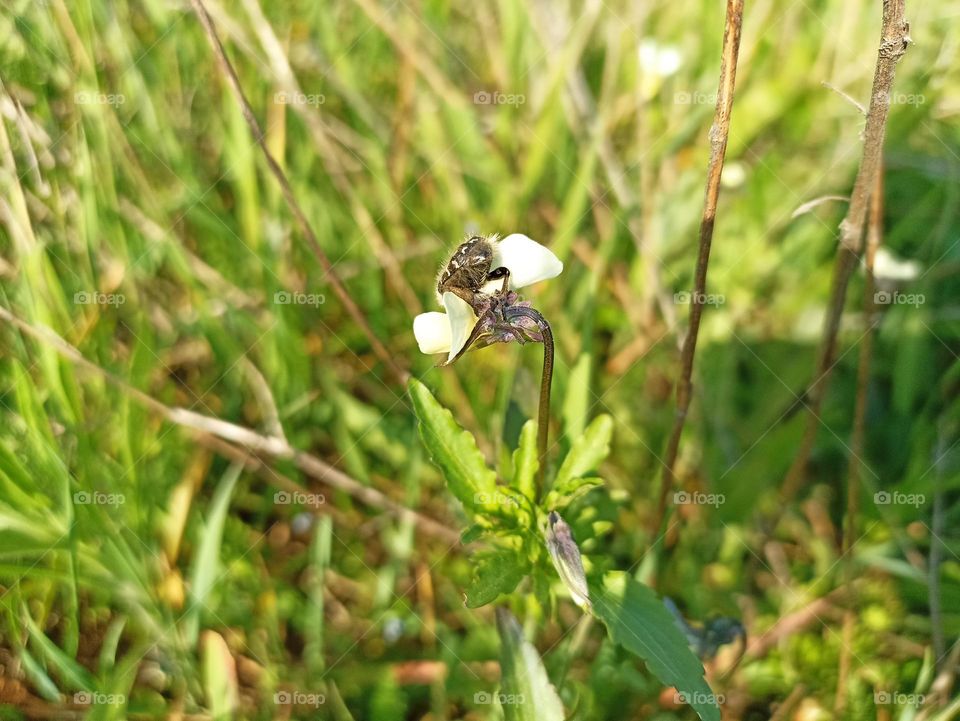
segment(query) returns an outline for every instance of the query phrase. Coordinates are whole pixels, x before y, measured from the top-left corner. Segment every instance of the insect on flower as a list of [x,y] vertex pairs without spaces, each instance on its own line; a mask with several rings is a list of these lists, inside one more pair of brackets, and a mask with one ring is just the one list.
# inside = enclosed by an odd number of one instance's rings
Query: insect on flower
[[475,294],[480,292],[488,281],[504,278],[501,292],[505,292],[509,281],[509,270],[504,266],[494,268],[494,240],[479,236],[473,236],[458,247],[438,276],[437,289],[438,300],[442,303],[442,295],[449,290],[473,307]]
[[414,333],[421,351],[428,354],[447,353],[447,365],[472,346],[480,347],[495,342],[539,340],[535,311],[519,300],[514,290],[557,276],[563,269],[563,264],[550,250],[523,234],[512,234],[500,240],[497,236],[473,236],[460,245],[441,269],[436,286],[438,300],[446,312],[429,312],[418,315],[414,320]]

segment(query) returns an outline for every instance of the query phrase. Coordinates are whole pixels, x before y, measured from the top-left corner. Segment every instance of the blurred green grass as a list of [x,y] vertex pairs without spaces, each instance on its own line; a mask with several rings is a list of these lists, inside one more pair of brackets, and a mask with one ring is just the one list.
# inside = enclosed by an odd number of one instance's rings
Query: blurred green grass
[[[810,379],[844,202],[827,202],[794,219],[794,209],[816,197],[848,193],[859,157],[862,115],[825,82],[866,103],[879,31],[879,6],[865,2],[758,3],[747,8],[736,101],[708,286],[723,301],[704,315],[693,416],[681,449],[685,485],[726,495],[720,509],[693,511],[671,548],[645,556],[662,448],[674,413],[670,390],[687,309],[674,295],[690,290],[723,19],[723,4],[494,2],[456,8],[437,2],[258,3],[244,0],[209,6],[262,127],[335,268],[389,350],[460,414],[492,459],[501,459],[534,409],[539,353],[516,349],[472,355],[448,370],[419,354],[410,331],[412,315],[432,307],[435,267],[466,231],[524,232],[552,247],[567,264],[561,279],[532,292],[558,336],[556,442],[565,447],[594,413],[610,412],[617,421],[614,453],[604,472],[615,492],[609,505],[588,497],[582,517],[610,519],[615,529],[600,551],[627,568],[639,560],[692,615],[744,614],[754,634],[841,584],[832,532],[840,525],[862,317],[857,279],[812,465],[812,493],[791,508],[771,547],[760,547],[754,511],[771,503],[801,434],[799,415],[783,417]],[[485,718],[494,711],[471,704],[474,692],[494,686],[488,663],[497,656],[491,617],[461,608],[469,557],[329,488],[317,519],[274,502],[274,471],[244,472],[132,402],[130,397],[5,324],[0,349],[0,559],[4,668],[12,689],[1,700],[30,713],[72,701],[75,691],[125,695],[127,706],[89,705],[90,718],[216,713],[224,684],[238,686],[245,718],[269,718],[292,709],[272,702],[281,689],[326,696],[322,708],[292,711],[341,718]],[[3,306],[31,324],[50,327],[99,365],[165,403],[267,431],[274,408],[288,440],[393,498],[457,528],[458,519],[433,468],[423,462],[404,390],[390,381],[307,250],[187,4],[16,0],[0,10],[0,276]],[[925,267],[910,292],[924,294],[924,305],[884,307],[869,390],[867,466],[857,563],[865,579],[854,643],[857,672],[849,681],[848,718],[873,718],[875,689],[912,693],[931,634],[924,562],[936,541],[930,532],[934,477],[947,499],[947,528],[956,528],[957,463],[936,448],[956,435],[957,286],[960,77],[950,25],[955,2],[907,5],[914,43],[898,70],[886,144],[884,245]],[[804,683],[807,703],[830,713],[841,638],[817,623],[743,666],[725,692],[748,719]],[[611,718],[651,716],[658,691],[636,665],[591,635],[599,663],[576,659],[562,695],[580,718]],[[960,542],[946,534],[942,587],[946,638],[960,633]],[[920,508],[871,504],[880,488],[927,494]],[[641,46],[678,55],[676,72],[641,63]],[[122,495],[122,502],[77,503],[76,493]],[[224,647],[237,665],[237,681],[222,677]],[[302,293],[311,304],[279,304],[277,293]],[[561,627],[547,623],[543,651],[561,638]],[[272,468],[309,485],[290,462]],[[407,683],[418,662],[430,683]],[[270,404],[248,363],[266,380]]]

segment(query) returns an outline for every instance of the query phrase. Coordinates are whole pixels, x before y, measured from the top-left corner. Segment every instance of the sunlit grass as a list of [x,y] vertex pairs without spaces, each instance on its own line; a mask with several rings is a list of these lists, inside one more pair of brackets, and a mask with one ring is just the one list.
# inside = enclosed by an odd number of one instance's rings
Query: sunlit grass
[[[879,6],[865,2],[748,3],[725,181],[708,285],[722,299],[705,314],[692,415],[682,444],[680,474],[686,487],[725,495],[719,509],[691,508],[670,548],[646,555],[661,452],[673,418],[677,347],[688,310],[676,294],[690,291],[723,19],[723,4],[588,3],[580,9],[507,1],[451,8],[441,3],[264,3],[208,3],[262,127],[328,255],[380,340],[474,431],[491,463],[502,463],[536,405],[540,353],[523,349],[467,357],[443,371],[417,352],[410,326],[414,314],[433,307],[436,264],[466,231],[524,232],[553,248],[567,264],[562,281],[538,289],[538,305],[556,329],[555,440],[564,449],[601,410],[615,417],[614,453],[605,468],[614,500],[579,512],[613,529],[597,552],[640,568],[695,618],[736,614],[757,635],[842,583],[833,533],[841,522],[861,318],[857,279],[814,457],[810,497],[792,506],[777,536],[762,548],[753,512],[772,504],[801,432],[800,416],[786,413],[810,381],[844,202],[831,200],[794,219],[795,208],[819,196],[848,194],[859,158],[862,115],[828,84],[866,103],[879,32]],[[397,518],[306,477],[288,460],[247,468],[136,403],[128,394],[7,324],[0,347],[0,568],[5,704],[48,714],[82,692],[123,697],[125,703],[76,704],[92,718],[216,713],[233,693],[247,718],[274,718],[292,710],[273,701],[278,692],[323,696],[322,709],[295,708],[302,718],[486,718],[496,711],[472,704],[474,693],[496,684],[494,615],[462,608],[471,557]],[[272,434],[278,422],[291,446],[313,453],[368,487],[457,529],[459,515],[419,447],[409,403],[342,308],[300,234],[187,4],[17,0],[0,11],[0,304],[27,323],[54,330],[91,361],[162,402]],[[926,570],[935,479],[947,491],[956,487],[956,462],[934,462],[956,439],[958,204],[958,74],[950,26],[957,9],[947,1],[907,6],[915,43],[899,68],[886,152],[885,246],[925,267],[908,292],[924,294],[924,304],[884,306],[875,349],[860,541],[854,550],[863,579],[847,718],[874,718],[876,689],[913,693],[931,637]],[[651,716],[659,690],[641,668],[592,635],[571,646],[564,615],[541,636],[549,670],[572,664],[562,699],[583,718],[614,718]],[[808,703],[833,708],[840,638],[816,621],[757,659],[748,658],[724,692],[765,711],[803,682]],[[947,533],[942,588],[947,643],[959,633],[957,541]],[[281,473],[326,496],[319,512],[273,502]],[[639,65],[641,41],[677,52],[675,72]],[[891,489],[926,495],[922,506],[873,504],[874,492]]]

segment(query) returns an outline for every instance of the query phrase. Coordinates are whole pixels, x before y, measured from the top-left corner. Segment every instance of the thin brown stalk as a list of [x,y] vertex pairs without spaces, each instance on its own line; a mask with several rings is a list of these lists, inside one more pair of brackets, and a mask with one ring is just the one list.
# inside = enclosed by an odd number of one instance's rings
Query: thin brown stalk
[[227,57],[224,49],[202,0],[190,0],[223,72],[227,78],[251,132],[262,152],[269,168],[280,186],[285,199],[312,251],[345,309],[366,335],[375,354],[400,384],[405,384],[409,376],[408,371],[401,367],[390,352],[372,330],[363,311],[359,308],[334,270],[333,265],[320,244],[283,170],[269,150],[258,122],[240,84],[236,71]]
[[779,508],[783,508],[799,491],[805,482],[806,469],[820,422],[820,412],[834,362],[837,339],[849,281],[856,267],[862,247],[864,226],[871,197],[881,165],[884,138],[896,65],[909,44],[909,24],[904,17],[905,0],[884,0],[881,38],[866,119],[862,157],[852,192],[847,214],[840,226],[840,241],[838,246],[833,283],[813,380],[808,390],[807,423],[799,450],[783,482]]
[[850,595],[847,600],[843,623],[842,638],[839,661],[837,691],[834,705],[835,713],[841,717],[846,703],[846,686],[851,666],[852,648],[856,616],[853,610],[852,587],[855,571],[851,549],[857,537],[856,525],[859,509],[860,488],[866,432],[865,424],[868,386],[873,347],[873,328],[877,310],[874,295],[875,282],[873,271],[876,253],[882,240],[883,196],[883,176],[881,171],[877,176],[875,189],[870,207],[865,258],[865,277],[863,301],[863,312],[867,326],[859,351],[858,368],[853,430],[851,441],[845,522],[842,536],[841,557],[845,559],[845,588]]
[[249,466],[256,467],[260,455],[292,461],[304,474],[353,497],[366,505],[386,511],[401,519],[409,519],[421,530],[451,543],[456,543],[460,536],[456,531],[429,517],[405,507],[375,489],[362,484],[338,469],[317,457],[294,448],[284,437],[263,435],[252,429],[196,412],[186,408],[169,406],[127,383],[119,377],[84,357],[79,350],[50,329],[34,326],[0,306],[0,319],[9,323],[25,334],[52,347],[71,362],[99,376],[141,405],[169,422],[208,439],[220,439],[236,450],[235,454],[224,453],[225,445],[205,443],[235,461],[243,454],[242,460]]
[[538,426],[537,443],[539,464],[538,469],[538,484],[537,491],[538,497],[546,492],[545,483],[547,461],[552,381],[554,368],[555,354],[555,343],[551,327],[544,317],[535,309],[522,306],[515,306],[509,309],[510,317],[516,318],[521,317],[528,319],[534,322],[542,336],[543,352],[543,360],[537,422]]
[[541,329],[543,336],[543,362],[540,395],[538,410],[538,440],[537,438],[539,464],[538,469],[538,489],[541,494],[545,492],[545,478],[547,462],[548,442],[552,380],[553,375],[555,346],[552,331],[548,323],[544,319]]
[[734,93],[745,0],[727,0],[727,4],[722,57],[714,121],[710,131],[710,151],[704,205],[699,234],[699,249],[694,280],[694,291],[691,298],[689,326],[681,351],[681,368],[676,390],[677,407],[675,420],[664,456],[664,467],[655,523],[653,529],[656,536],[666,516],[668,494],[676,482],[675,468],[680,440],[689,408],[692,392],[692,374],[697,340],[703,308],[706,298],[706,279],[720,188],[720,181],[727,146]]

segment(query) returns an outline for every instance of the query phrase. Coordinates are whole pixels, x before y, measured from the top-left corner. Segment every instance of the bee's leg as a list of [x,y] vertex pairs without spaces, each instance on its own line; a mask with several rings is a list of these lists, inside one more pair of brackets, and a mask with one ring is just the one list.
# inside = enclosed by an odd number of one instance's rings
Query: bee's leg
[[452,293],[468,304],[474,311],[476,314],[477,306],[477,302],[476,293],[469,289],[461,287],[445,287],[440,293],[447,292]]
[[499,294],[505,294],[508,289],[510,273],[509,269],[505,267],[500,267],[489,272],[487,276],[487,281],[503,278],[503,283]]

